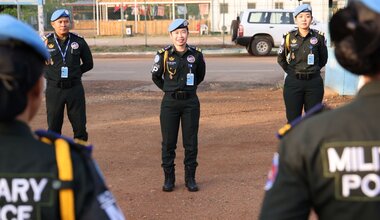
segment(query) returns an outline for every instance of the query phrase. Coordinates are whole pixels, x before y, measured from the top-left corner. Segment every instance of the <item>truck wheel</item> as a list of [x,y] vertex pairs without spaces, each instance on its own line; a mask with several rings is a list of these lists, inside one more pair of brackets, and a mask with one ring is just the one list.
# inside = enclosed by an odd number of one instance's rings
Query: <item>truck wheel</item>
[[253,54],[253,55],[258,56],[263,56],[267,55],[271,52],[272,46],[271,42],[266,38],[264,37],[256,37],[251,43],[250,48]]
[[250,44],[249,43],[246,47],[246,51],[247,49],[248,54],[253,56],[254,55],[251,48]]
[[231,41],[235,41],[237,37],[239,24],[237,20],[232,20],[231,25]]

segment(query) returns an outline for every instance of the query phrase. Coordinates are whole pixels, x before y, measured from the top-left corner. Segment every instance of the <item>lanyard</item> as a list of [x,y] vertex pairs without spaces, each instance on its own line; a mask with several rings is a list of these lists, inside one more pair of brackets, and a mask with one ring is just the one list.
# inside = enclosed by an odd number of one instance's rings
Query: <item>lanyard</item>
[[54,35],[54,38],[60,52],[61,53],[64,65],[66,65],[65,58],[65,57],[67,53],[68,47],[70,43],[70,33],[69,35],[69,39],[68,41],[64,52],[63,53],[59,43],[58,42],[56,35]]

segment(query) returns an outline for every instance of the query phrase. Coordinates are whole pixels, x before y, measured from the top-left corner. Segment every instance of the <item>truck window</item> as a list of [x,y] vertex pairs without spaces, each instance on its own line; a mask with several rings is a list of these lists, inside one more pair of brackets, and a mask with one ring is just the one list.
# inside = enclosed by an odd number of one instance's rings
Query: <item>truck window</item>
[[251,12],[249,15],[248,19],[248,23],[269,23],[270,13],[268,12]]
[[292,13],[288,12],[275,12],[277,13],[272,13],[272,14],[271,18],[270,23],[275,24],[293,24],[294,22],[293,18],[292,17]]

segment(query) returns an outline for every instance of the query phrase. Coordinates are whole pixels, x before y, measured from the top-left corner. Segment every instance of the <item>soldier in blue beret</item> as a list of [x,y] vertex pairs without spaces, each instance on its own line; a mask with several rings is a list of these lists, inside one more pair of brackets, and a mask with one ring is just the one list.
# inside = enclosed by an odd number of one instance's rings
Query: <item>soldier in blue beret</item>
[[54,33],[51,33],[45,36],[45,43],[51,55],[51,58],[48,63],[45,75],[47,81],[46,96],[47,117],[48,129],[57,133],[61,133],[63,122],[65,105],[67,108],[67,113],[73,129],[74,138],[80,139],[86,141],[88,140],[88,134],[86,130],[86,117],[85,94],[81,79],[84,73],[85,73],[93,68],[93,60],[91,52],[84,38],[74,33],[70,33],[71,20],[71,16],[69,11],[65,9],[58,9],[51,15],[51,24],[54,29]]
[[315,211],[316,219],[323,220],[338,220],[379,219],[380,201],[380,132],[379,128],[380,120],[380,40],[380,0],[357,0],[349,2],[347,7],[335,13],[331,19],[329,27],[337,61],[346,69],[359,76],[363,79],[363,85],[352,102],[335,110],[325,111],[301,121],[284,135],[273,161],[272,171],[267,181],[266,192],[260,216],[260,220],[303,219],[309,219],[311,210]]
[[68,10],[64,9],[59,9],[54,12],[53,13],[51,17],[51,22],[53,22],[62,17],[66,17],[70,19],[70,12]]
[[185,170],[185,184],[190,192],[198,191],[198,186],[195,180],[195,174],[197,165],[198,143],[198,135],[200,112],[200,105],[198,97],[196,93],[198,85],[204,80],[206,69],[204,59],[201,50],[186,43],[189,35],[188,26],[188,21],[184,19],[176,19],[169,26],[168,31],[173,44],[166,47],[158,51],[154,59],[153,69],[151,70],[153,82],[165,93],[161,105],[160,119],[162,136],[162,166],[164,171],[165,179],[162,190],[169,192],[173,190],[175,185],[175,171],[174,167],[175,153],[177,142],[179,127],[181,123],[182,129],[183,143],[185,150],[185,156],[184,160]]
[[46,60],[50,59],[49,53],[40,37],[34,29],[9,15],[0,15],[0,162],[0,205],[1,219],[53,219],[72,220],[76,219],[93,220],[123,220],[124,218],[96,165],[91,156],[91,147],[82,142],[78,142],[55,133],[40,130],[33,133],[29,124],[37,114],[43,96],[44,82],[42,75],[45,67]]
[[286,109],[286,115],[288,124],[303,114],[303,112],[307,112],[314,106],[322,102],[324,93],[324,87],[323,80],[320,74],[322,68],[326,65],[328,57],[324,34],[318,30],[309,28],[313,18],[312,13],[312,7],[308,4],[302,4],[295,9],[294,16],[298,27],[284,34],[282,43],[278,52],[278,63],[287,74],[285,79],[283,93],[284,101]]
[[310,14],[312,13],[312,9],[310,5],[308,4],[303,4],[299,6],[294,10],[294,12],[293,16],[296,17],[298,17],[296,16],[303,12],[310,12]]
[[188,25],[188,21],[184,19],[177,19],[175,20],[169,25],[168,30],[170,34],[172,31],[176,30],[176,29],[187,28]]

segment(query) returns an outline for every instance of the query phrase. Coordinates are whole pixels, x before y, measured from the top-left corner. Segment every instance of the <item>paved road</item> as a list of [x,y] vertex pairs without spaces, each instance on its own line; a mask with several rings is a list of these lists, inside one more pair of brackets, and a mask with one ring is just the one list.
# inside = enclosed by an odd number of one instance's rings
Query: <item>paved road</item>
[[[275,84],[282,80],[281,70],[276,61],[276,56],[262,57],[252,57],[248,55],[240,55],[238,56],[234,56],[206,57],[207,74],[205,80],[209,82],[244,82],[266,84]],[[82,80],[126,80],[151,81],[150,71],[153,63],[153,57],[138,57],[134,58],[129,57],[125,58],[94,58],[95,65],[94,69],[88,73],[86,73]]]

